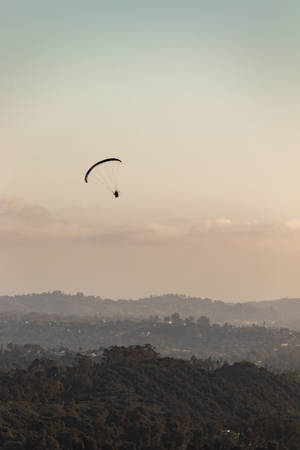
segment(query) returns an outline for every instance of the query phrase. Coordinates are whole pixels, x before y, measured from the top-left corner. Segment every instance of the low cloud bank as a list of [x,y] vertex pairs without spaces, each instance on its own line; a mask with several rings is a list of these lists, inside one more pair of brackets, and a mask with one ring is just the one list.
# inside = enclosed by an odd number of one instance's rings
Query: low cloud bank
[[13,242],[42,240],[83,241],[98,243],[117,243],[124,242],[140,244],[159,243],[157,244],[193,241],[194,239],[229,238],[251,237],[264,238],[277,236],[283,238],[300,234],[300,219],[293,219],[280,223],[264,223],[255,221],[235,222],[226,217],[222,217],[214,219],[205,219],[187,226],[154,222],[133,227],[116,227],[112,229],[104,228],[97,217],[83,209],[66,210],[62,211],[55,210],[51,211],[39,205],[29,204],[19,199],[2,199],[0,201],[0,240],[8,242]]

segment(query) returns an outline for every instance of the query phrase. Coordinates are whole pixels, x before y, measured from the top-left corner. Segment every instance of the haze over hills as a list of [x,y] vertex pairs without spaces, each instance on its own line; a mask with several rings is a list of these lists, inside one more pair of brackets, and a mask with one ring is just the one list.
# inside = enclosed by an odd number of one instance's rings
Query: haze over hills
[[75,295],[66,294],[60,291],[53,291],[36,294],[5,296],[0,296],[0,313],[26,314],[32,312],[40,314],[54,314],[66,316],[96,316],[104,318],[134,318],[138,319],[156,316],[163,318],[176,312],[183,318],[191,316],[197,318],[203,316],[216,323],[223,323],[227,322],[236,325],[245,325],[253,323],[261,325],[300,329],[300,298],[285,298],[269,301],[238,303],[232,303],[198,297],[189,297],[177,294],[169,294],[144,298],[137,300],[115,300],[92,296],[86,296],[80,292]]

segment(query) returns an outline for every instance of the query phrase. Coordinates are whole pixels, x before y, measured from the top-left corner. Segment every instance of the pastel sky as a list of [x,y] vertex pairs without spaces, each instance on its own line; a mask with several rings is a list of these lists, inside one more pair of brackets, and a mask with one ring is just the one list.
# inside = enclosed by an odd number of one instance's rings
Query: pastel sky
[[[45,291],[59,289],[69,293],[80,291],[111,298],[134,298],[171,292],[235,301],[257,300],[300,295],[300,126],[300,4],[297,0],[106,0],[0,0],[0,121],[1,151],[0,202],[0,295]],[[89,166],[100,159],[113,156],[124,160],[120,182],[121,198],[116,199],[100,185],[84,184],[83,177]]]

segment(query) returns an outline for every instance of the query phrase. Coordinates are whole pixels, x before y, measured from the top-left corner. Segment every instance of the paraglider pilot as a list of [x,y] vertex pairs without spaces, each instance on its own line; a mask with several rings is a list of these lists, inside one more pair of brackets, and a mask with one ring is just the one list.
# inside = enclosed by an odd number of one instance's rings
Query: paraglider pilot
[[119,196],[119,191],[117,190],[116,189],[113,193],[113,194],[115,197],[116,198],[120,197]]

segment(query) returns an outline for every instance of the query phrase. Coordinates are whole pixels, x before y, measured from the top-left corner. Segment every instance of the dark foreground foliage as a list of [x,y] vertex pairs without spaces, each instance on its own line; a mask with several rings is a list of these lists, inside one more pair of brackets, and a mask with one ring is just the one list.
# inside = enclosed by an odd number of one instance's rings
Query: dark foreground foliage
[[105,351],[101,364],[94,364],[89,358],[78,356],[75,367],[54,366],[49,360],[34,361],[28,370],[9,370],[0,372],[0,449],[145,449],[149,450],[170,449],[269,449],[299,449],[300,435],[300,386],[295,378],[273,374],[248,362],[227,365],[215,370],[205,370],[201,361],[195,359],[191,361],[162,358],[149,346],[113,347]]

